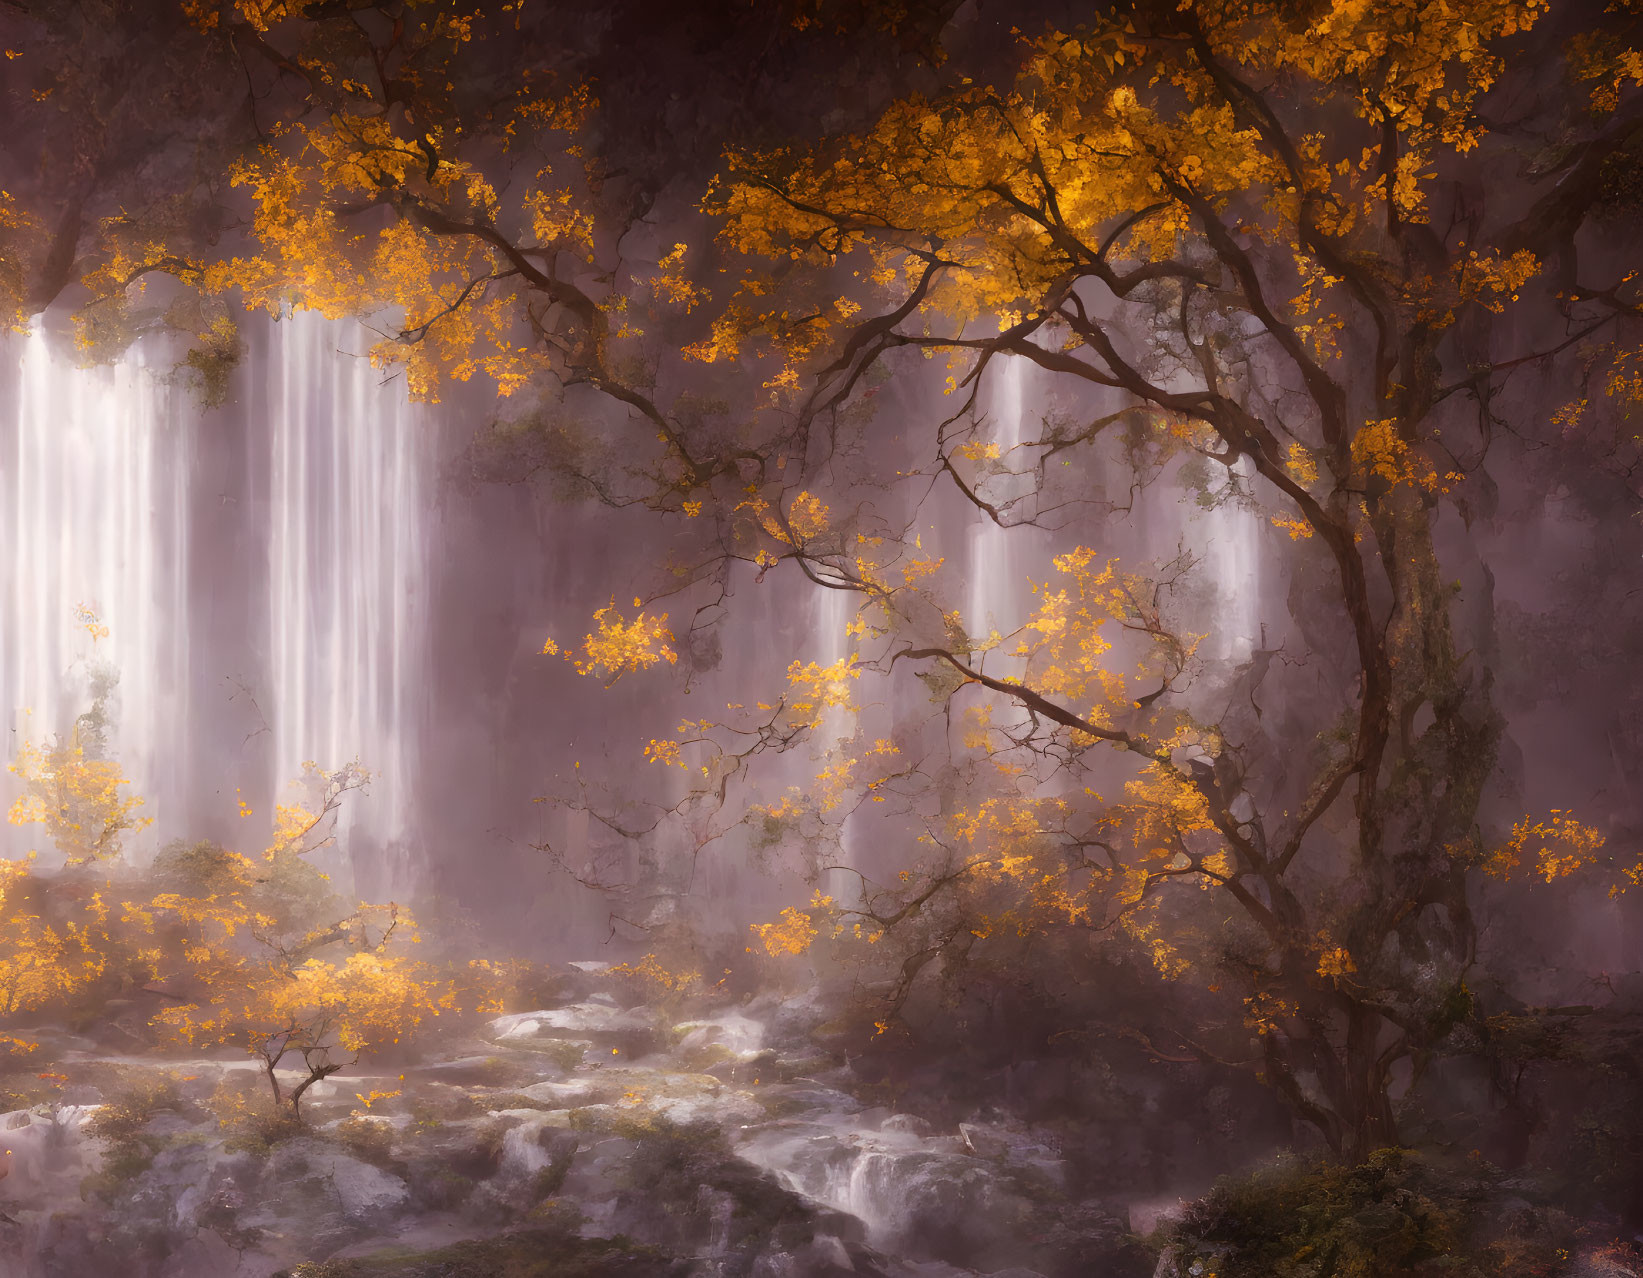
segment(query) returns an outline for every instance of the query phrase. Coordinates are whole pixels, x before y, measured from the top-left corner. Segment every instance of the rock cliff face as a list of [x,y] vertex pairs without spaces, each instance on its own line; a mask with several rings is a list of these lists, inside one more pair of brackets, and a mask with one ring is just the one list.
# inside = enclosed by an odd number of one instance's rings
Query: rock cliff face
[[955,1278],[980,1272],[1051,1275],[1145,1273],[1150,1269],[1121,1209],[1083,1198],[1050,1132],[981,1121],[938,1131],[926,1119],[864,1102],[843,1062],[817,1047],[811,1033],[829,1014],[813,997],[784,1004],[771,998],[683,1022],[650,1007],[624,1007],[592,974],[567,983],[562,1004],[500,1017],[471,1038],[392,1077],[336,1075],[309,1092],[307,1129],[280,1127],[259,1116],[260,1082],[242,1061],[115,1060],[87,1049],[64,1051],[54,1101],[0,1116],[17,1168],[0,1190],[0,1278],[77,1278],[116,1273],[136,1278],[350,1278],[367,1275],[613,1274],[777,1278],[856,1274],[895,1278]]

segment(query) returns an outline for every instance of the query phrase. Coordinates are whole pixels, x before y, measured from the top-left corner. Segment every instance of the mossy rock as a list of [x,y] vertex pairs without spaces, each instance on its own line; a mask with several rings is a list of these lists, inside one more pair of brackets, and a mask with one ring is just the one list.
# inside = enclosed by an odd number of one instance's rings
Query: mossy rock
[[535,1044],[532,1049],[537,1054],[545,1057],[560,1069],[568,1073],[577,1069],[593,1046],[591,1042],[578,1039],[560,1039]]
[[274,1278],[681,1278],[690,1271],[689,1263],[625,1238],[587,1239],[554,1230],[528,1230],[488,1239],[461,1242],[429,1252],[385,1251],[372,1256],[298,1265]]
[[[728,1076],[728,1072],[739,1060],[739,1054],[723,1044],[714,1042],[677,1053],[679,1061],[684,1069],[692,1073],[714,1074],[721,1077]],[[678,1030],[673,1030],[674,1037],[682,1037]]]
[[409,1107],[412,1129],[419,1132],[435,1131],[447,1123],[480,1117],[494,1107],[485,1098],[464,1089],[442,1086],[411,1099]]
[[791,1251],[810,1243],[819,1232],[836,1236],[847,1246],[861,1243],[862,1227],[857,1219],[809,1202],[736,1154],[721,1130],[711,1124],[677,1124],[655,1118],[618,1124],[617,1133],[635,1142],[635,1150],[626,1167],[627,1190],[637,1201],[671,1204],[672,1215],[680,1220],[701,1208],[703,1189],[727,1195],[732,1204],[728,1243],[732,1250],[759,1249],[772,1243]]
[[481,1112],[492,1113],[513,1110],[531,1110],[549,1112],[563,1107],[517,1092],[494,1092],[479,1098],[482,1102]]
[[458,1209],[471,1198],[477,1186],[475,1179],[448,1168],[431,1165],[423,1174],[413,1174],[408,1179],[416,1206],[425,1211],[450,1211]]
[[[1535,1278],[1558,1271],[1573,1242],[1573,1223],[1560,1212],[1538,1208],[1514,1196],[1489,1167],[1445,1167],[1406,1150],[1386,1149],[1356,1167],[1288,1159],[1254,1175],[1223,1180],[1165,1233],[1159,1275],[1228,1278],[1449,1278]],[[1503,1206],[1515,1206],[1510,1224],[1503,1225]]]
[[490,1055],[437,1064],[423,1075],[422,1082],[462,1089],[474,1087],[491,1087],[514,1088],[536,1080],[541,1076],[537,1062],[519,1059],[516,1055]]
[[397,1134],[391,1123],[370,1117],[355,1115],[341,1121],[330,1130],[330,1136],[338,1145],[360,1160],[403,1177],[405,1164],[394,1157],[394,1147]]
[[102,1166],[82,1180],[81,1195],[111,1201],[127,1191],[152,1166],[158,1153],[169,1145],[183,1143],[183,1136],[197,1141],[202,1133],[156,1132],[150,1128],[159,1114],[205,1118],[202,1109],[183,1100],[175,1076],[160,1070],[123,1067],[118,1073],[108,1073],[104,1081],[114,1092],[87,1123],[86,1133],[104,1143]]

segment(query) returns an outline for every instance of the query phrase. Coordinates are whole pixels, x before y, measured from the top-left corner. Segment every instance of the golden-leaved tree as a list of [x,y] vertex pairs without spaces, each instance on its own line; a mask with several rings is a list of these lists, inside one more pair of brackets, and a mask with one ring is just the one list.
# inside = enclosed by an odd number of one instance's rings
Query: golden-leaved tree
[[26,789],[8,810],[8,821],[16,826],[43,825],[57,850],[63,853],[71,865],[114,860],[120,857],[123,835],[146,828],[150,819],[137,815],[145,800],[129,789],[130,782],[115,759],[88,756],[86,744],[77,730],[67,742],[45,745],[26,742],[9,767]]
[[[9,1029],[94,1011],[115,995],[165,1001],[150,1023],[167,1043],[205,1050],[233,1045],[259,1060],[278,1111],[294,1121],[311,1086],[366,1055],[393,1049],[457,1005],[457,987],[442,970],[413,956],[420,937],[408,912],[396,904],[347,906],[311,859],[334,841],[336,816],[346,797],[369,779],[357,764],[329,772],[310,762],[273,814],[268,847],[257,857],[207,843],[168,845],[141,869],[124,863],[114,833],[129,826],[114,820],[141,802],[118,789],[126,783],[113,760],[86,761],[80,747],[43,750],[25,743],[13,768],[29,787],[13,812],[46,823],[69,862],[51,874],[38,871],[36,856],[0,862],[0,1014]],[[27,1037],[0,1032],[0,1055],[27,1054],[37,1047]],[[43,798],[62,809],[34,815]],[[295,1083],[282,1083],[281,1070],[298,1072]]]
[[33,1052],[36,1044],[11,1032],[30,1014],[71,1005],[104,978],[113,946],[109,934],[110,906],[92,884],[72,893],[55,892],[36,872],[33,857],[22,860],[0,860],[0,1014],[8,1028],[0,1033],[0,1056]]
[[[893,812],[915,829],[903,871],[791,911],[761,935],[772,950],[800,950],[826,928],[896,955],[900,974],[886,1024],[918,975],[1005,930],[1066,929],[1146,953],[1165,979],[1197,981],[1225,1002],[1221,1037],[1255,1043],[1258,1069],[1346,1157],[1396,1141],[1391,1087],[1471,1015],[1480,877],[1634,884],[1638,866],[1570,811],[1504,820],[1483,802],[1501,738],[1487,582],[1458,593],[1442,529],[1488,517],[1503,437],[1556,458],[1560,470],[1624,486],[1638,456],[1621,411],[1638,396],[1632,227],[1643,35],[1629,7],[1553,9],[1534,0],[1141,3],[1022,40],[1018,75],[981,83],[956,68],[855,133],[775,149],[728,145],[701,209],[715,235],[658,236],[613,203],[596,87],[509,59],[521,6],[271,4],[245,0],[185,6],[199,38],[230,42],[286,95],[229,174],[249,229],[216,254],[137,222],[107,225],[84,266],[86,325],[106,325],[166,272],[210,306],[310,307],[387,323],[374,357],[424,396],[479,375],[516,400],[512,428],[586,495],[654,511],[690,547],[631,612],[613,602],[568,655],[581,673],[608,680],[672,665],[742,571],[783,572],[848,597],[849,653],[820,663],[798,652],[781,687],[642,747],[656,767],[683,769],[699,837],[836,829],[847,811]],[[1202,566],[1162,545],[1122,564],[1100,546],[1149,482],[1196,477],[1206,504],[1259,510],[1296,585],[1290,612],[1238,662],[1212,660],[1203,640],[1215,620],[1188,598]],[[1035,525],[1061,541],[1029,570],[1035,604],[1012,634],[965,610],[959,574],[921,542],[927,495],[940,488],[1008,535]],[[860,688],[913,671],[964,728],[953,737],[871,732]],[[988,418],[989,386],[1022,361],[1070,407],[1006,436]],[[813,785],[776,798],[755,793],[760,756],[831,740]],[[886,425],[872,407],[886,375],[922,389],[928,369],[948,374],[946,408]],[[1491,201],[1492,177],[1510,171],[1516,198]],[[1182,1052],[1225,1053],[1176,1027]],[[1127,465],[1122,499],[1100,475]]]
[[[1600,68],[1588,33],[1555,29],[1574,71],[1550,110],[1580,112],[1582,141],[1526,183],[1529,207],[1497,214],[1480,194],[1490,166],[1530,167],[1519,143],[1490,129],[1496,99],[1522,92],[1551,19],[1538,3],[1286,7],[1201,3],[1140,7],[1088,29],[1032,39],[1015,85],[958,82],[938,96],[896,102],[869,132],[813,146],[734,154],[708,197],[724,254],[753,264],[691,356],[760,373],[792,429],[781,482],[749,485],[732,513],[759,563],[793,562],[820,587],[854,592],[856,651],[829,669],[794,663],[788,695],[752,716],[681,724],[681,741],[651,742],[646,754],[717,778],[848,701],[861,670],[917,665],[940,700],[971,717],[962,743],[998,775],[978,802],[916,786],[896,742],[859,740],[835,755],[810,791],[755,810],[765,822],[864,801],[901,803],[924,819],[920,868],[843,904],[824,897],[762,933],[773,952],[843,925],[875,944],[900,928],[914,933],[892,1008],[924,965],[1003,930],[1073,927],[1140,946],[1162,974],[1231,997],[1223,1036],[1254,1038],[1261,1072],[1334,1147],[1353,1159],[1397,1139],[1391,1087],[1399,1066],[1418,1068],[1471,1012],[1479,871],[1551,884],[1591,875],[1617,893],[1639,881],[1638,858],[1564,810],[1493,831],[1483,801],[1502,727],[1486,660],[1494,619],[1467,611],[1439,550],[1439,521],[1487,507],[1504,380],[1516,372],[1543,402],[1572,368],[1628,367],[1634,274],[1620,245],[1581,276],[1573,243],[1616,199],[1593,172],[1632,139],[1635,84],[1625,31],[1606,31]],[[1034,524],[1089,537],[1068,507],[1100,509],[1099,449],[1118,436],[1139,477],[1213,468],[1205,502],[1255,507],[1282,533],[1307,592],[1294,619],[1230,670],[1207,659],[1179,601],[1192,566],[1169,552],[1129,567],[1078,541],[1032,573],[1035,609],[1012,634],[956,607],[962,585],[909,536],[827,519],[828,504],[804,487],[838,448],[815,429],[885,361],[906,350],[946,362],[950,400],[913,482],[945,481],[1002,530]],[[1085,417],[1045,417],[1016,442],[987,420],[985,387],[1012,358],[1084,393]],[[1624,472],[1636,452],[1609,414],[1585,437],[1573,426],[1590,405],[1550,403],[1508,422],[1596,474]],[[824,290],[847,271],[898,303],[866,321]],[[1174,1027],[1177,1050],[1219,1060],[1187,1027]],[[1304,695],[1278,672],[1310,665]],[[1623,403],[1631,384],[1617,371],[1606,386]]]
[[[126,838],[150,826],[151,819],[140,814],[146,802],[135,790],[109,746],[109,698],[118,681],[112,669],[96,663],[92,668],[92,698],[86,710],[75,718],[67,734],[40,741],[27,737],[21,741],[7,769],[21,782],[22,792],[7,809],[7,821],[14,826],[40,825],[70,867],[119,861]],[[107,637],[108,629],[94,612],[82,605],[75,610],[75,621],[90,634],[94,642]]]
[[[363,1056],[393,1048],[455,1004],[453,988],[432,965],[414,959],[411,949],[421,941],[407,912],[395,904],[346,907],[308,857],[331,839],[329,824],[344,794],[364,781],[357,767],[330,774],[310,764],[295,796],[278,808],[272,844],[260,858],[205,844],[169,848],[147,875],[145,899],[124,903],[123,923],[133,931],[136,961],[172,1002],[155,1016],[155,1025],[194,1048],[234,1045],[260,1061],[276,1107],[287,1106],[295,1119],[308,1088]],[[276,1070],[296,1068],[298,1080],[286,1088]]]
[[[943,608],[945,636],[902,638],[923,587],[791,535],[769,553],[810,559],[812,572],[861,593],[867,653],[876,664],[935,663],[982,718],[972,740],[1010,774],[1002,794],[940,815],[938,869],[851,911],[883,929],[975,878],[1017,880],[1010,924],[1049,918],[1130,933],[1170,978],[1196,974],[1239,999],[1265,1075],[1335,1147],[1353,1158],[1397,1138],[1389,1085],[1399,1064],[1419,1064],[1472,1009],[1466,981],[1476,956],[1475,869],[1509,873],[1531,849],[1542,881],[1600,872],[1617,892],[1638,882],[1636,855],[1613,855],[1598,832],[1564,811],[1490,837],[1481,805],[1502,727],[1482,649],[1492,621],[1456,636],[1457,587],[1439,552],[1438,521],[1477,513],[1505,378],[1514,370],[1564,377],[1573,361],[1625,362],[1634,289],[1625,257],[1578,274],[1572,239],[1604,199],[1600,184],[1544,183],[1510,216],[1487,207],[1478,175],[1518,156],[1490,127],[1495,92],[1520,92],[1549,17],[1539,3],[1144,6],[1091,29],[1035,39],[1014,86],[967,84],[890,107],[870,132],[817,147],[738,155],[710,198],[734,252],[822,273],[847,265],[902,291],[904,312],[833,345],[818,395],[880,352],[907,347],[948,361],[953,408],[939,427],[931,465],[1001,527],[1033,522],[1079,494],[1051,465],[1124,430],[1152,467],[1174,456],[1205,460],[1225,478],[1216,501],[1252,500],[1287,537],[1331,628],[1303,615],[1204,696],[1200,638],[1170,619],[1176,567],[1129,570],[1082,544],[1047,563],[1032,616],[1011,636]],[[1072,422],[1050,418],[1004,455],[979,412],[981,387],[1007,357],[1090,389],[1106,410]],[[1565,85],[1588,139],[1561,160],[1562,174],[1612,154],[1631,133],[1631,62],[1615,53],[1589,102]],[[791,299],[756,275],[732,303],[710,358],[768,341],[796,375]],[[1282,687],[1276,649],[1300,641],[1285,656],[1328,671],[1323,704]],[[1602,468],[1627,452],[1569,437],[1559,441]],[[1288,717],[1285,743],[1263,720],[1256,692]],[[955,934],[984,935],[995,921],[959,914]],[[1547,439],[1553,422],[1517,419],[1513,427]],[[1106,749],[1124,757],[1119,774],[1098,761]]]

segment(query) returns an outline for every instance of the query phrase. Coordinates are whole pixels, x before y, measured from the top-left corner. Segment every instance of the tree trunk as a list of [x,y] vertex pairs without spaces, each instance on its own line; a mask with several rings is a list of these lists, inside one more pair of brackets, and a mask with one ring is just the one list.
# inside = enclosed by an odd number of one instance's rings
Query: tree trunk
[[[1325,1028],[1339,1029],[1341,1022],[1319,1012],[1305,1032],[1269,1033],[1264,1038],[1267,1078],[1301,1118],[1317,1130],[1338,1158],[1348,1165],[1361,1163],[1377,1150],[1399,1144],[1396,1120],[1388,1091],[1390,1066],[1396,1056],[1382,1039],[1387,1024],[1379,1014],[1365,1007],[1335,1005],[1330,1012],[1347,1017],[1344,1045]],[[1307,1074],[1315,1080],[1310,1088],[1302,1081]]]
[[1379,1149],[1395,1146],[1399,1143],[1396,1121],[1389,1093],[1389,1060],[1379,1039],[1383,1022],[1379,1014],[1355,1007],[1349,1016],[1345,1057],[1346,1093],[1342,1110],[1342,1159],[1351,1166],[1361,1163]]
[[1368,1103],[1358,1112],[1350,1116],[1345,1126],[1345,1137],[1341,1152],[1342,1160],[1350,1166],[1365,1162],[1377,1150],[1397,1146],[1399,1142],[1395,1119],[1389,1099],[1383,1092],[1368,1098]]
[[300,1120],[300,1103],[303,1095],[309,1087],[343,1068],[340,1064],[328,1064],[310,1065],[310,1074],[292,1092],[289,1098],[294,1117]]
[[264,1054],[265,1067],[266,1073],[271,1089],[274,1103],[276,1110],[283,1104],[285,1099],[282,1093],[275,1071],[278,1062],[283,1056],[283,1052],[278,1056],[271,1057]]

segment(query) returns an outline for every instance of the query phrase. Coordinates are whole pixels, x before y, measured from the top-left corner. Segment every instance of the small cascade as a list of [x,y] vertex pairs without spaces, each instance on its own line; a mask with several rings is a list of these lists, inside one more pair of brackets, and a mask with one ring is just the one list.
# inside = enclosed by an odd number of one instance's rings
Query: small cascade
[[898,1175],[903,1161],[895,1152],[869,1146],[862,1149],[830,1179],[828,1198],[837,1206],[862,1220],[870,1238],[883,1239],[892,1238],[906,1213],[904,1178]]
[[504,1133],[499,1170],[521,1182],[530,1180],[549,1167],[552,1161],[551,1151],[543,1144],[542,1136],[547,1124],[544,1116],[536,1115]]
[[780,1184],[819,1204],[856,1216],[865,1225],[868,1241],[875,1246],[894,1246],[908,1224],[909,1205],[916,1196],[920,1171],[936,1152],[955,1159],[960,1156],[956,1142],[884,1131],[870,1116],[864,1122],[860,1105],[842,1092],[814,1084],[796,1092],[795,1103],[804,1102],[805,1117],[782,1124],[747,1129],[737,1152],[754,1165],[773,1175]]
[[1029,1131],[963,1123],[957,1133],[936,1133],[920,1118],[866,1108],[847,1094],[811,1079],[779,1087],[791,1117],[742,1127],[736,1146],[739,1156],[772,1175],[781,1185],[819,1204],[852,1215],[862,1222],[868,1244],[894,1255],[944,1250],[971,1228],[983,1233],[990,1221],[1021,1213],[1026,1203],[1044,1192],[1064,1192],[1067,1168],[1059,1153]]

